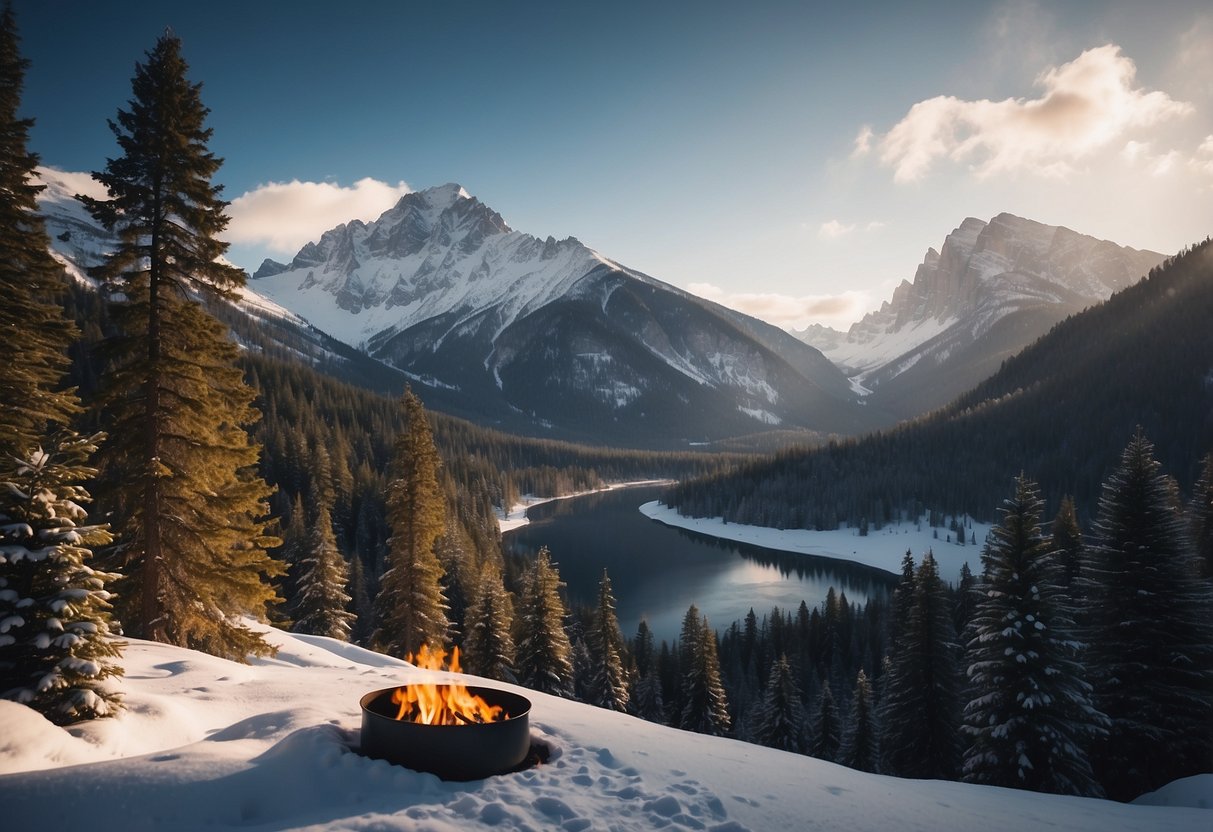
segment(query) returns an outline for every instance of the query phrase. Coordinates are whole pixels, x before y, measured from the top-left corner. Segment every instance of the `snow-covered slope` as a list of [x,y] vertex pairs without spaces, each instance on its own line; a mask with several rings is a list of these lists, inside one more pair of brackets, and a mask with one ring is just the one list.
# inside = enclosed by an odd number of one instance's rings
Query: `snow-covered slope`
[[1059,227],[1046,225],[1003,213],[986,222],[969,217],[946,238],[940,250],[929,249],[912,282],[904,280],[879,310],[868,314],[845,334],[819,326],[797,334],[819,348],[851,377],[856,386],[871,393],[869,401],[905,418],[941,406],[995,372],[1003,359],[1018,352],[1064,318],[1100,301],[1141,278],[1164,258],[1160,254],[1128,248]]
[[843,375],[816,350],[774,327],[696,297],[608,259],[574,239],[542,239],[510,229],[500,215],[456,185],[450,184],[409,194],[372,223],[354,221],[336,227],[302,248],[289,264],[266,261],[253,277],[252,288],[332,335],[399,368],[457,412],[525,415],[535,424],[587,438],[629,439],[636,444],[665,444],[754,432],[769,426],[853,433],[870,421]]
[[[1161,805],[1129,805],[943,782],[913,781],[860,773],[830,763],[734,741],[697,735],[499,683],[532,699],[531,736],[551,749],[550,762],[536,769],[458,784],[357,755],[360,698],[367,691],[445,675],[416,669],[401,661],[327,639],[269,632],[278,657],[243,665],[170,646],[131,639],[123,660],[127,675],[118,681],[129,708],[117,718],[61,729],[23,705],[0,700],[0,817],[7,829],[176,830],[212,829],[417,830],[533,829],[698,830],[733,832],[822,828],[863,832],[1021,831],[1028,829],[1173,832],[1208,828],[1209,810]],[[1208,796],[1210,778],[1197,778],[1150,796],[1151,801],[1196,803]]]

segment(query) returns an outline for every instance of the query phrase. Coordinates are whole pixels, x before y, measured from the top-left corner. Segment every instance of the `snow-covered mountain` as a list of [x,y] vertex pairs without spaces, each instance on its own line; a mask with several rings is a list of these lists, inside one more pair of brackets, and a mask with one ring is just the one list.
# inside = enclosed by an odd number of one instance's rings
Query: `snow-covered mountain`
[[1124,247],[1056,226],[1051,226],[1003,213],[986,222],[969,217],[946,238],[940,250],[929,249],[912,282],[903,280],[880,310],[868,314],[845,334],[825,327],[811,327],[797,335],[820,349],[850,376],[859,391],[870,391],[870,402],[904,419],[942,405],[994,373],[1003,361],[1045,333],[1052,325],[1137,281],[1165,258],[1161,254]]
[[500,215],[454,183],[406,195],[376,221],[343,223],[302,248],[288,265],[266,260],[255,274],[250,288],[324,331],[396,367],[421,386],[424,398],[460,415],[515,424],[521,419],[559,435],[657,446],[750,433],[776,426],[853,433],[871,420],[843,376],[820,352],[770,325],[696,297],[608,259],[574,239],[542,239],[511,229]]

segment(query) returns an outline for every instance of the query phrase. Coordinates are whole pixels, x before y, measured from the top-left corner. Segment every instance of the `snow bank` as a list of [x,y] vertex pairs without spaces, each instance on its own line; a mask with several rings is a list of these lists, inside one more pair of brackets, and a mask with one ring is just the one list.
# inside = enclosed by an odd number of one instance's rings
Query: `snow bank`
[[447,674],[422,671],[395,659],[319,637],[296,637],[270,629],[269,638],[280,648],[278,656],[248,666],[165,645],[131,639],[124,658],[126,677],[116,681],[130,707],[119,717],[63,730],[20,704],[0,703],[0,796],[5,828],[350,830],[609,829],[705,829],[725,832],[808,828],[920,832],[978,829],[989,832],[1031,829],[1174,832],[1208,827],[1211,814],[1201,809],[1121,804],[942,782],[910,781],[855,772],[832,764],[725,739],[703,737],[506,685],[533,700],[532,732],[552,749],[551,761],[540,768],[469,783],[452,783],[358,755],[359,697],[369,690]]
[[946,541],[950,531],[932,529],[926,522],[889,524],[880,530],[870,529],[868,536],[860,536],[857,529],[846,528],[830,531],[795,529],[784,530],[726,522],[721,518],[688,518],[656,500],[639,506],[639,510],[646,516],[661,523],[718,538],[782,551],[836,558],[882,569],[900,575],[901,561],[907,549],[912,551],[917,562],[929,550],[933,551],[942,578],[954,584],[958,579],[962,565],[967,561],[974,574],[981,571],[980,550],[992,525],[973,521],[965,530],[966,539],[976,539],[976,544],[961,545]]
[[537,497],[533,495],[525,495],[506,512],[496,509],[497,521],[500,532],[504,533],[530,524],[525,512],[531,507],[550,502],[588,495],[601,492],[633,487],[665,485],[673,484],[674,480],[665,480],[648,480],[609,484],[603,488],[577,492],[555,497]]

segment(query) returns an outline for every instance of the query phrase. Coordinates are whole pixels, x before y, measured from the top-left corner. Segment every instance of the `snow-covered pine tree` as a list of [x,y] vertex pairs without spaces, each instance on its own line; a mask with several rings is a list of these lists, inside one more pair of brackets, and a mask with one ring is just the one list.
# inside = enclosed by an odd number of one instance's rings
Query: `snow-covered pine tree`
[[658,670],[658,653],[655,646],[653,633],[646,620],[642,618],[638,626],[637,633],[632,642],[632,650],[636,667],[636,671],[631,680],[631,695],[629,701],[630,712],[645,720],[664,724],[666,720],[665,708],[660,677]]
[[837,762],[859,771],[876,772],[879,760],[877,727],[875,723],[871,685],[862,667],[858,672],[854,692],[850,717],[839,750]]
[[1078,574],[1082,557],[1083,542],[1082,534],[1072,496],[1067,495],[1062,498],[1057,515],[1054,519],[1051,529],[1050,547],[1053,552],[1052,558],[1058,560],[1061,568],[1060,579],[1063,588],[1069,590]]
[[67,349],[76,331],[54,300],[65,288],[65,274],[49,254],[49,241],[34,198],[43,187],[32,183],[38,158],[26,148],[32,120],[17,117],[27,62],[19,55],[15,16],[9,3],[0,12],[0,298],[0,332],[11,349],[0,376],[0,696],[27,703],[58,724],[115,713],[121,706],[120,697],[103,686],[103,680],[122,671],[112,660],[120,655],[122,644],[111,637],[107,583],[118,576],[91,568],[91,548],[111,540],[104,526],[86,526],[87,515],[81,504],[89,498],[80,484],[96,473],[86,465],[101,435],[81,439],[66,427],[80,408],[74,391],[59,387],[68,365]]
[[520,683],[533,689],[565,697],[571,697],[573,693],[572,647],[564,627],[566,611],[559,594],[561,583],[557,567],[551,563],[549,550],[543,546],[525,574],[516,617],[516,671]]
[[319,498],[310,532],[308,550],[299,564],[299,573],[294,611],[294,631],[349,641],[356,615],[348,609],[351,599],[348,589],[349,581],[349,567],[339,550],[333,528],[329,506]]
[[1126,801],[1176,779],[1207,770],[1213,751],[1213,611],[1209,604],[1209,584],[1199,579],[1196,557],[1177,507],[1176,488],[1154,457],[1153,446],[1139,429],[1123,452],[1117,469],[1104,481],[1092,542],[1086,547],[1078,584],[1086,597],[1086,659],[1097,707],[1112,720],[1108,736],[1094,745],[1091,762],[1109,798]]
[[386,568],[375,603],[378,626],[372,640],[380,651],[402,657],[418,653],[423,644],[434,649],[445,646],[449,626],[441,583],[443,572],[433,547],[444,529],[445,499],[439,484],[438,473],[441,461],[433,441],[429,422],[420,399],[407,387],[402,399],[403,426],[394,443],[391,478],[386,497],[387,520],[391,530],[386,558]]
[[256,473],[259,451],[244,428],[259,419],[226,328],[205,311],[200,301],[231,297],[244,282],[244,272],[222,261],[228,244],[219,239],[228,222],[219,187],[210,182],[222,162],[206,149],[212,130],[203,126],[209,112],[199,98],[200,85],[189,82],[179,38],[166,32],[136,68],[129,105],[109,124],[123,153],[93,175],[108,191],[109,199],[80,198],[95,219],[118,237],[115,249],[93,273],[111,291],[111,316],[122,332],[105,344],[111,362],[98,408],[111,435],[102,455],[108,505],[120,519],[125,569],[122,621],[134,634],[239,660],[274,652],[261,634],[240,622],[243,615],[265,618],[266,606],[279,600],[267,579],[281,573],[282,566],[265,552],[280,542],[265,531],[270,490]]
[[514,618],[512,601],[504,586],[500,571],[491,560],[483,565],[464,623],[463,648],[463,663],[467,673],[508,682],[515,682],[515,647],[511,632]]
[[1106,735],[1107,718],[1092,706],[1090,687],[1080,662],[1068,597],[1061,585],[1066,563],[1055,558],[1041,531],[1040,518],[1043,506],[1036,484],[1022,474],[1016,479],[1014,496],[1004,502],[1002,522],[993,528],[982,558],[984,566],[976,613],[965,635],[969,701],[964,710],[963,732],[969,743],[963,761],[963,779],[968,782],[1063,794],[1102,796],[1102,790],[1093,777],[1087,751],[1093,740]]
[[686,662],[680,661],[683,676],[682,680],[683,706],[679,727],[700,733],[718,736],[727,736],[731,723],[726,693],[722,683],[715,632],[710,627],[707,619],[704,615],[699,620],[694,632],[687,634],[684,623],[684,641],[689,634],[692,645],[686,651]]
[[765,746],[797,753],[804,753],[806,747],[804,707],[800,692],[794,678],[794,673],[785,654],[781,654],[772,667],[762,701],[757,712],[757,723],[754,730],[753,741]]
[[809,752],[811,756],[831,762],[836,760],[841,741],[841,728],[837,708],[828,679],[823,679],[818,700],[818,707],[812,725]]
[[96,448],[97,437],[82,438],[65,430],[48,453],[38,448],[23,462],[10,457],[0,462],[0,696],[30,705],[56,724],[112,715],[121,709],[121,696],[102,683],[106,678],[123,673],[114,661],[124,645],[112,636],[108,583],[120,576],[91,568],[91,547],[109,543],[112,539],[105,526],[87,525],[87,514],[81,505],[90,498],[79,484],[96,473],[85,464]]
[[910,612],[914,603],[916,579],[916,566],[911,550],[906,550],[901,563],[902,568],[901,579],[898,585],[894,590],[890,603],[889,619],[890,653],[895,652],[900,641],[909,628]]
[[590,703],[605,708],[622,712],[627,712],[630,697],[627,674],[625,670],[626,646],[618,622],[610,579],[605,568],[600,583],[598,601],[585,639],[590,653],[592,671],[589,685]]
[[1203,576],[1207,579],[1213,579],[1213,451],[1202,459],[1201,474],[1195,486],[1190,511],[1192,537],[1195,544]]
[[952,611],[946,587],[940,578],[933,553],[927,552],[915,575],[913,604],[909,611],[907,628],[896,641],[882,705],[881,734],[882,771],[898,776],[928,779],[953,779],[957,774],[960,756],[958,725],[960,720],[958,648],[952,622]]

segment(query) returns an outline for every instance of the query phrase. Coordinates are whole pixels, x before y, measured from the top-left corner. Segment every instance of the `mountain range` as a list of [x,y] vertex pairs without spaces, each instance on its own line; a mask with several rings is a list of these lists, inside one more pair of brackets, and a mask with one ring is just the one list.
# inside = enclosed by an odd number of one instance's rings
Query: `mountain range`
[[408,194],[375,221],[343,223],[302,248],[289,263],[264,262],[254,275],[249,288],[333,336],[404,372],[431,402],[461,415],[559,436],[645,446],[684,446],[775,427],[849,434],[874,424],[842,373],[816,350],[771,325],[695,296],[610,260],[574,238],[543,239],[511,229],[499,214],[453,183]]
[[[267,259],[254,274],[237,306],[297,357],[383,391],[413,384],[430,407],[512,432],[601,444],[657,448],[687,447],[751,435],[857,435],[942,406],[996,372],[1000,365],[1063,319],[1139,279],[1163,257],[1002,213],[987,223],[970,217],[927,254],[912,281],[903,281],[888,302],[843,333],[817,326],[794,335],[612,261],[572,237],[543,239],[511,229],[502,216],[454,183],[407,194],[376,220],[344,222],[301,248],[288,264]],[[80,280],[109,247],[109,237],[74,200],[70,175],[43,169],[41,204],[56,255]]]
[[946,237],[940,249],[929,248],[912,281],[904,280],[878,311],[871,312],[844,333],[817,325],[797,334],[819,349],[846,373],[871,406],[903,420],[940,407],[996,372],[1003,361],[1021,351],[1064,318],[1102,301],[1135,282],[1164,259],[1161,253],[1136,250],[1072,231],[1003,213],[987,221],[968,217]]

